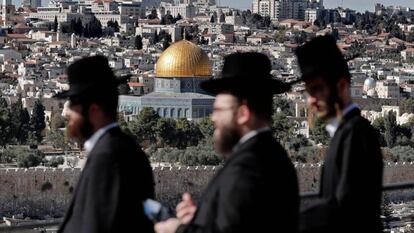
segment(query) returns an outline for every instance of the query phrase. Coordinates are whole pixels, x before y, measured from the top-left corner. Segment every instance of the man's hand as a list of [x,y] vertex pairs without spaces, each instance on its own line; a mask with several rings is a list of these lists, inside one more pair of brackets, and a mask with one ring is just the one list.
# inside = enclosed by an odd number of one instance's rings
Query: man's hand
[[165,221],[161,222],[160,222],[154,225],[154,229],[156,233],[175,233],[177,229],[181,224],[179,219],[175,218],[171,218]]
[[192,220],[197,209],[197,206],[195,206],[192,199],[190,194],[188,193],[184,193],[182,197],[182,201],[177,205],[176,210],[176,215],[179,220],[181,224],[187,224]]

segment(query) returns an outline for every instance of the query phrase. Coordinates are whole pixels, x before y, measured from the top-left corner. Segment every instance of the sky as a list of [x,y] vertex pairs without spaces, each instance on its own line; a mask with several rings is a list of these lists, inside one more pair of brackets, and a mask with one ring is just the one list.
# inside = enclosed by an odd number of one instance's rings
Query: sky
[[[363,12],[367,10],[373,12],[375,3],[380,3],[386,6],[392,5],[396,5],[409,7],[414,9],[414,0],[324,0],[324,6],[327,8],[335,8],[339,6],[342,6],[346,8],[350,8],[358,11]],[[216,0],[216,2],[223,6],[228,6],[237,8],[242,9],[250,9],[252,4],[253,0]],[[42,5],[46,5],[49,0],[42,0]],[[12,0],[12,2],[20,4],[21,0]]]
[[[346,8],[350,8],[358,11],[363,12],[366,10],[373,12],[375,3],[380,3],[386,6],[393,5],[404,6],[409,7],[414,9],[414,0],[324,0],[324,6],[327,8],[335,8],[341,5]],[[216,0],[221,5],[233,7],[241,9],[251,9],[251,4],[254,0]]]

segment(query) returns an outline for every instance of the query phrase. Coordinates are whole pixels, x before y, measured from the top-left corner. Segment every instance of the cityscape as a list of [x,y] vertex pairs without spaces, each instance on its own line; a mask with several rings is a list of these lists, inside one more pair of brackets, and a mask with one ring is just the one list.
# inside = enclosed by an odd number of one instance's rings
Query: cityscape
[[[249,0],[247,9],[222,0],[51,0],[46,3],[39,0],[24,0],[15,4],[8,0],[2,0],[0,27],[0,156],[0,231],[19,232],[53,232],[64,216],[78,178],[87,160],[82,143],[69,139],[65,129],[68,120],[64,117],[69,105],[68,101],[52,98],[56,94],[70,88],[65,68],[82,57],[104,55],[116,76],[128,79],[119,88],[118,120],[122,129],[137,140],[148,156],[153,169],[158,200],[170,206],[176,205],[184,191],[191,191],[197,199],[209,180],[223,164],[223,158],[215,154],[212,140],[214,127],[210,118],[215,97],[200,89],[200,83],[211,78],[219,78],[224,56],[236,52],[258,52],[266,54],[271,61],[273,77],[289,83],[301,76],[294,52],[296,48],[315,37],[330,34],[337,40],[337,46],[348,60],[351,76],[351,97],[361,109],[362,114],[378,132],[384,161],[384,184],[395,184],[414,181],[414,7],[411,3],[395,5],[388,5],[378,0],[365,10],[347,8],[343,0],[334,7],[325,7],[334,5],[333,1],[324,0]],[[317,192],[321,166],[330,138],[321,121],[309,123],[304,84],[296,84],[290,92],[275,96],[272,128],[273,134],[287,151],[297,170],[301,193]],[[414,232],[414,209],[412,188],[385,193],[382,217],[386,232]]]

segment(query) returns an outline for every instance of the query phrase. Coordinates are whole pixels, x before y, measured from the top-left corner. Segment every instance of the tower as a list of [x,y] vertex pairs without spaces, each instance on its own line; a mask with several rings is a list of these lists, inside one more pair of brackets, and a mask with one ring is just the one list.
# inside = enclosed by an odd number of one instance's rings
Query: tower
[[76,35],[73,33],[72,32],[71,39],[71,48],[75,48],[76,46]]
[[7,5],[7,0],[3,0],[2,3],[2,16],[3,26],[6,27],[7,27],[7,19],[8,15],[7,13],[7,9],[8,3]]

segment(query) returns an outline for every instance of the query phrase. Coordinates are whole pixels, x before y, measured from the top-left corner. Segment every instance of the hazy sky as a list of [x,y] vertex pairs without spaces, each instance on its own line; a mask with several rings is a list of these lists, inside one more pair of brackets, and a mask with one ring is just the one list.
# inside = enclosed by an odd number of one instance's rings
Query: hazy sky
[[[324,0],[324,6],[327,8],[336,8],[337,6],[341,6],[343,1],[343,7],[347,7],[359,11],[366,11],[364,10],[374,11],[374,3],[381,3],[386,6],[393,5],[408,6],[406,7],[414,8],[414,0]],[[215,0],[221,4],[219,5],[224,5],[244,9],[251,8],[251,4],[254,0]]]
[[[414,9],[414,0],[324,0],[324,6],[327,8],[335,8],[342,5],[349,8],[354,9],[358,11],[364,12],[365,10],[374,11],[374,3],[381,3],[386,6],[393,5],[406,6]],[[252,4],[253,0],[217,0],[215,1],[221,5],[233,7],[241,9],[250,9]],[[21,0],[12,0],[12,2],[20,4]],[[45,5],[47,4],[48,0],[42,0],[42,4]]]

